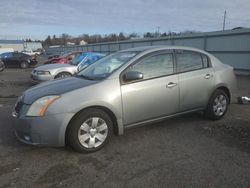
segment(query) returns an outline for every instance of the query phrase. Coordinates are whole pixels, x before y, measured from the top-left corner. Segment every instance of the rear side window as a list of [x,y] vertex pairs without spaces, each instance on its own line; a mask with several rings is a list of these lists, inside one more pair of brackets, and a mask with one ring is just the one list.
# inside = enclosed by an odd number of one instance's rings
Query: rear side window
[[[208,60],[204,57],[204,61],[203,59],[202,55],[198,53],[187,51],[183,51],[181,52],[177,52],[176,54],[177,64],[177,68],[178,72],[184,72],[201,69],[208,66]],[[206,62],[206,66],[202,65],[205,64]],[[203,60],[204,62],[203,64]]]
[[149,79],[151,78],[163,76],[173,74],[174,72],[173,58],[172,53],[166,53],[162,54],[159,54],[148,57],[147,57],[138,63],[132,66],[129,70],[132,71],[137,71],[143,73],[144,79]]
[[207,56],[203,54],[201,54],[204,68],[208,68],[210,65],[209,64],[209,60]]

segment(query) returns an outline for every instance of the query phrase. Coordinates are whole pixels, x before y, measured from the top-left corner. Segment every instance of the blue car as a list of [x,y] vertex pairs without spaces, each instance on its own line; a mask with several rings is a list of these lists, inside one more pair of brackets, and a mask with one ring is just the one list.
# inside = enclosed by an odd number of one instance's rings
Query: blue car
[[105,56],[104,54],[91,52],[85,52],[81,54],[74,58],[69,64],[73,65],[78,66],[78,71],[81,71],[82,70],[99,59]]

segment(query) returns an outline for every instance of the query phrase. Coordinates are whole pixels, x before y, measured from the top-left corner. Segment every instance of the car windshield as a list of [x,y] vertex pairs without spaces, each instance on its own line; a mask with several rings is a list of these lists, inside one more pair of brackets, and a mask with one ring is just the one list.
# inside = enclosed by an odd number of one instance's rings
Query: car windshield
[[116,70],[126,63],[136,55],[139,53],[137,52],[131,51],[129,52],[118,52],[105,57],[97,61],[91,65],[90,65],[85,69],[79,72],[76,76],[78,77],[82,77],[87,79],[94,80],[104,79],[108,77],[110,75]]
[[81,54],[77,55],[76,54],[75,58],[73,58],[72,62],[71,60],[69,64],[77,66],[75,65],[78,65],[82,60],[82,59],[86,57],[86,55]]

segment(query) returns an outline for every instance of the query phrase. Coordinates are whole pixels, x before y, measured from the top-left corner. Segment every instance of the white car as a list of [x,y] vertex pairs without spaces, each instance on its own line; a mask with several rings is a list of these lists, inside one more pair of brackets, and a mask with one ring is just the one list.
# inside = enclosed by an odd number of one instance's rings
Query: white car
[[21,52],[23,53],[31,56],[40,55],[40,52],[34,52],[31,50],[25,50]]

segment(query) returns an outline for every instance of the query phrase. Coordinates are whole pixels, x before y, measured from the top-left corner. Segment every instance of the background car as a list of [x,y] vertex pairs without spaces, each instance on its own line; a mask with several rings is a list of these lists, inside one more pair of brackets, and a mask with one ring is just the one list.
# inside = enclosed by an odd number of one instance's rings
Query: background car
[[4,70],[5,69],[5,65],[0,59],[0,72]]
[[105,57],[97,61],[83,70],[73,77],[46,83],[36,86],[24,92],[17,102],[13,117],[17,117],[19,122],[14,125],[17,137],[23,142],[31,144],[46,144],[56,146],[64,146],[67,141],[76,151],[83,152],[92,152],[102,148],[106,144],[113,133],[120,135],[124,133],[124,129],[144,124],[157,122],[168,118],[193,112],[202,111],[207,118],[214,120],[221,119],[226,113],[230,102],[234,101],[236,86],[236,82],[233,67],[222,63],[214,56],[202,50],[188,47],[168,46],[152,46],[148,47],[139,47],[118,52]]
[[104,54],[89,52],[85,52],[75,57],[70,63],[66,64],[55,64],[43,65],[36,68],[32,71],[31,76],[32,79],[38,81],[45,81],[54,79],[67,77],[71,76],[81,70],[85,68],[99,59],[105,56]]
[[46,64],[52,64],[57,63],[62,64],[66,64],[68,63],[78,55],[83,53],[84,52],[76,51],[78,52],[73,52],[67,53],[63,55],[58,57],[54,57],[49,59],[45,62],[43,63]]
[[52,54],[54,55],[50,55],[48,56],[48,60],[49,60],[53,58],[58,58],[63,55],[57,54]]
[[23,50],[22,53],[32,56],[40,55],[40,53],[39,52],[35,52],[31,50]]
[[37,62],[35,57],[32,57],[26,54],[18,52],[7,52],[0,55],[0,59],[4,62],[6,68],[15,67],[28,68],[32,66],[34,66],[39,62]]

